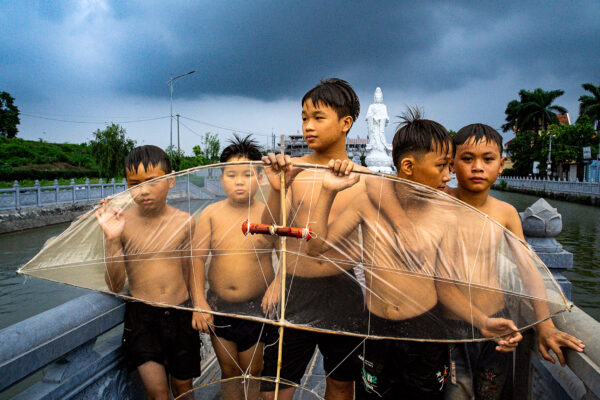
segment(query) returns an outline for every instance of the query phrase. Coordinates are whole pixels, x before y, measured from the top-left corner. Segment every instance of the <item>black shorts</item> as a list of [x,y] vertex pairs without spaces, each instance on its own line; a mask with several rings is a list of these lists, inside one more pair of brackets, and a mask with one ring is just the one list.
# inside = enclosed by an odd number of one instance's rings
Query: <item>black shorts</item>
[[139,302],[127,302],[125,310],[124,329],[122,344],[125,360],[128,368],[133,369],[149,361],[153,361],[162,364],[170,375],[180,380],[185,380],[200,376],[200,341],[199,332],[191,328],[192,312],[178,309],[155,307]]
[[[268,324],[232,317],[214,315],[214,328],[213,332],[215,336],[231,341],[236,343],[238,352],[246,351],[258,342],[267,342],[268,333],[273,331],[273,326]],[[235,303],[226,301],[220,298],[213,291],[209,290],[207,294],[207,300],[209,304],[214,311],[236,314],[258,316],[262,315],[261,303],[262,299],[262,295],[254,299],[244,302]]]
[[[443,398],[443,389],[449,373],[448,345],[444,343],[368,339],[358,352],[358,360],[362,374],[362,382],[358,382],[356,386],[356,399],[409,399],[422,400]],[[421,316],[402,321],[390,321],[371,314],[371,324],[390,326],[396,322],[400,328],[408,323],[420,324],[419,318],[430,318]]]
[[371,313],[369,317],[369,334],[373,336],[383,336],[399,338],[405,338],[425,340],[441,340],[446,339],[447,334],[445,325],[446,321],[442,316],[440,306],[436,305],[429,310],[415,317],[402,320],[392,320],[379,317]]
[[315,328],[334,331],[343,331],[355,333],[366,333],[366,318],[364,296],[361,288],[352,270],[346,272],[326,277],[310,278],[287,275],[286,280],[287,295],[285,316],[287,321],[300,325],[305,325]]
[[[364,306],[362,291],[352,275],[339,274],[333,276],[317,278],[292,277],[287,275],[286,284],[291,283],[290,294],[286,302],[286,320],[291,322],[329,330],[342,329],[357,332],[365,321]],[[323,355],[324,369],[331,378],[340,381],[354,381],[360,376],[355,353],[359,348],[362,339],[357,337],[285,328],[284,334],[281,375],[282,380],[299,384],[317,346]],[[265,348],[263,377],[276,377],[278,354],[278,346],[274,345]],[[275,383],[263,381],[260,388],[262,392],[274,391]]]

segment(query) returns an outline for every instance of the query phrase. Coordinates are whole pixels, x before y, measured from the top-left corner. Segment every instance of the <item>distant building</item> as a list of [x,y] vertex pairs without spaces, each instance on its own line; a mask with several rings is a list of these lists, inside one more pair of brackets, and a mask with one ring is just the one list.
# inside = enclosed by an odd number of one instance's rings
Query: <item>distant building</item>
[[[293,157],[301,157],[311,152],[304,140],[303,135],[299,133],[290,135],[286,135],[284,143],[285,147],[284,153]],[[277,152],[281,147],[280,141],[277,145]]]
[[569,126],[571,125],[571,122],[570,117],[568,113],[564,113],[566,114],[556,114],[559,124],[561,124]]
[[[312,152],[308,147],[301,133],[298,133],[290,135],[286,135],[284,145],[285,143],[285,153],[293,157],[301,157]],[[355,155],[362,155],[366,150],[366,146],[368,143],[368,139],[364,139],[359,137],[360,138],[347,138],[346,143],[347,155],[351,158]],[[279,142],[277,145],[277,150],[281,146]]]

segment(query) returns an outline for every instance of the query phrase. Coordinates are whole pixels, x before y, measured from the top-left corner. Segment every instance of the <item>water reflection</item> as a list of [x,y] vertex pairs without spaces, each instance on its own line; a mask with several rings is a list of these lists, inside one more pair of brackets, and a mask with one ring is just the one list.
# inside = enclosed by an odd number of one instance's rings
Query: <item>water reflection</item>
[[60,233],[66,229],[69,224],[61,224],[17,233],[0,235],[0,329],[47,310],[88,292],[87,290],[71,287],[66,285],[42,280],[27,278],[16,274],[16,270],[28,261],[40,250],[47,239]]

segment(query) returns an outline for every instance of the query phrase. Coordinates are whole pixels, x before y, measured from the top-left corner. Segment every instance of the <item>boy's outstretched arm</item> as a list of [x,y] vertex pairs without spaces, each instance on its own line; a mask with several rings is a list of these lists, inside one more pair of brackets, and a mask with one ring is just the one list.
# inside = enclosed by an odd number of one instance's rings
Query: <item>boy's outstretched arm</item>
[[[194,231],[192,242],[192,256],[190,260],[191,265],[189,269],[189,288],[194,308],[202,310],[211,311],[211,307],[207,303],[204,290],[205,286],[205,265],[210,251],[211,235],[212,230],[211,225],[210,211],[207,207],[201,213],[196,224]],[[192,317],[192,328],[209,334],[213,322],[213,315],[209,313],[194,311]]]
[[[539,350],[543,357],[550,362],[555,363],[554,358],[548,353],[551,349],[557,356],[561,366],[565,366],[565,358],[560,347],[566,347],[579,352],[583,352],[585,347],[582,341],[571,335],[556,328],[550,316],[550,312],[546,301],[542,300],[532,300],[537,319],[547,319],[536,326]],[[542,299],[546,297],[546,289],[541,276],[531,258],[524,251],[525,247],[518,244],[514,241],[509,241],[510,248],[516,258],[518,268],[524,283],[534,297]],[[525,241],[520,218],[515,208],[511,207],[506,211],[509,213],[506,228],[522,240]]]
[[328,224],[329,216],[333,202],[338,192],[348,188],[359,182],[360,178],[359,174],[352,172],[354,165],[351,161],[331,160],[329,163],[330,170],[324,174],[320,192],[313,213],[310,218],[309,225],[317,237],[311,240],[307,244],[307,254],[311,256],[318,256],[345,238],[353,231],[360,222],[360,216],[353,207],[347,207],[343,213],[333,221],[331,225]]
[[[468,260],[461,259],[465,256],[456,255],[457,249],[453,240],[456,236],[447,232],[442,239],[437,251],[436,260],[436,270],[435,274],[438,278],[435,283],[439,301],[445,307],[460,318],[478,328],[484,337],[494,339],[498,345],[495,350],[502,352],[512,352],[522,339],[522,335],[512,320],[501,318],[492,318],[473,305],[457,287],[453,280],[459,281],[462,269],[462,264],[471,264]],[[449,229],[452,229],[452,224],[447,224]]]
[[126,275],[123,245],[121,239],[125,224],[124,212],[120,208],[111,208],[109,199],[100,202],[100,207],[95,210],[95,215],[100,226],[104,232],[105,242],[105,252],[106,262],[105,281],[109,289],[116,293],[120,292],[123,288],[126,280]]

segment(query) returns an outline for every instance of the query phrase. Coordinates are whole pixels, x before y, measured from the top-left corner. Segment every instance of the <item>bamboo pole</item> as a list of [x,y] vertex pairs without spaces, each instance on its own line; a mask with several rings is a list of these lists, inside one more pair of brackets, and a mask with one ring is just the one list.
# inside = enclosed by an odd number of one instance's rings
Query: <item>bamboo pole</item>
[[[286,237],[282,236],[281,239],[281,260],[280,267],[281,275],[281,289],[280,304],[281,306],[278,351],[278,355],[275,387],[274,400],[278,399],[282,359],[283,343],[284,329],[283,324],[285,320],[285,298],[286,266]],[[281,226],[287,226],[285,175],[286,170],[282,170],[280,174],[280,196]],[[285,138],[284,134],[281,134],[280,139],[280,151],[283,156],[285,153],[285,149],[284,142]]]

